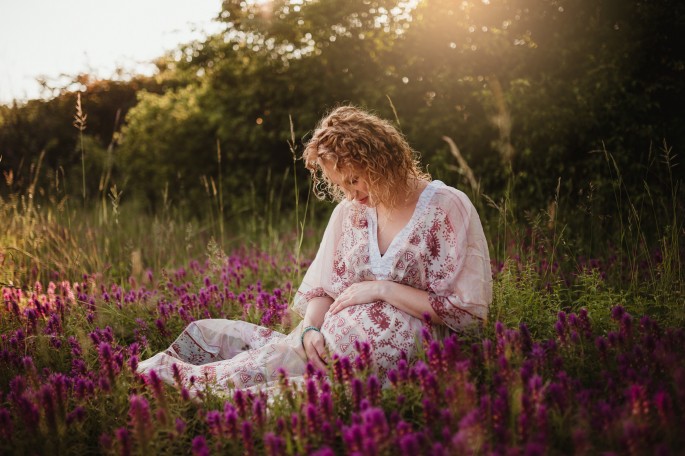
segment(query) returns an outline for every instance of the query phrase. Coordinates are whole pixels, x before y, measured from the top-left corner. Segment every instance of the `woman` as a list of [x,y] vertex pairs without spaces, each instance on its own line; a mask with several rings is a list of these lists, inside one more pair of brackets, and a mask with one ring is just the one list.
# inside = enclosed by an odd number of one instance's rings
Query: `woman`
[[[477,212],[465,194],[438,181],[432,181],[420,169],[414,153],[404,138],[390,123],[356,107],[344,106],[335,109],[321,120],[303,154],[306,167],[311,171],[316,195],[321,198],[327,194],[340,201],[330,218],[318,252],[295,296],[293,308],[303,319],[299,326],[288,336],[245,322],[222,320],[201,320],[190,324],[168,350],[140,363],[139,372],[154,370],[165,381],[174,382],[174,367],[182,377],[210,381],[220,388],[241,388],[260,387],[278,378],[282,368],[292,377],[302,376],[308,361],[324,371],[332,353],[347,355],[355,353],[355,342],[369,341],[373,366],[381,380],[387,384],[387,371],[397,364],[403,351],[411,360],[427,314],[430,318],[433,335],[437,337],[484,320],[492,297],[492,283],[487,244]],[[203,387],[203,382],[195,383],[196,390]]]

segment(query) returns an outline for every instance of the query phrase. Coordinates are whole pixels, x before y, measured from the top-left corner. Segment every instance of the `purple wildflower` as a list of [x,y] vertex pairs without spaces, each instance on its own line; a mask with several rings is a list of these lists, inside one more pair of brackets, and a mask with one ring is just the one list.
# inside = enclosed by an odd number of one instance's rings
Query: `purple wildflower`
[[55,392],[51,384],[44,384],[41,388],[39,393],[41,404],[48,427],[51,432],[56,432],[57,428],[57,416]]
[[106,377],[100,377],[98,381],[98,388],[104,392],[110,392],[111,390],[111,385],[109,381]]
[[81,406],[77,406],[74,410],[67,415],[66,420],[66,424],[70,424],[74,422],[79,422],[84,420],[85,418],[85,409]]
[[335,452],[329,447],[328,446],[324,446],[311,453],[312,456],[334,456]]
[[157,401],[161,403],[165,401],[162,382],[155,370],[150,370],[148,378],[149,378],[149,382],[152,387],[153,393]]
[[246,420],[242,425],[242,436],[243,442],[245,446],[245,450],[246,454],[253,454],[254,447],[253,436],[253,430],[251,422]]
[[359,410],[361,401],[363,394],[363,385],[360,379],[356,378],[352,378],[352,396],[354,407],[355,409]]
[[280,456],[285,454],[285,441],[282,437],[278,436],[271,432],[267,432],[264,437],[265,446],[269,455],[270,456]]
[[316,407],[310,403],[305,404],[305,416],[307,424],[308,431],[311,435],[315,435],[317,431],[319,418]]
[[237,410],[241,418],[245,418],[246,416],[247,402],[246,404],[245,394],[241,389],[237,389],[234,394],[233,398],[237,408]]
[[132,454],[131,447],[131,441],[130,434],[127,428],[122,427],[115,430],[115,435],[118,443],[120,454],[123,456],[128,456]]
[[135,395],[131,395],[129,399],[129,417],[132,426],[135,432],[136,437],[140,443],[147,442],[151,439],[152,427],[148,401],[143,396]]
[[415,456],[416,454],[420,454],[420,447],[418,439],[414,433],[410,433],[400,437],[399,442],[400,452],[402,456]]
[[13,428],[11,416],[9,410],[3,407],[4,408],[0,408],[0,434],[6,439],[11,441],[13,432]]
[[617,321],[620,321],[624,314],[625,314],[625,310],[622,306],[618,305],[612,308],[611,313],[612,318]]
[[320,400],[322,412],[323,412],[324,416],[330,417],[333,416],[334,411],[333,408],[333,401],[331,393],[327,392],[322,393]]
[[228,403],[224,411],[224,420],[229,434],[233,439],[237,438],[238,432],[238,416],[235,409]]
[[313,379],[310,378],[306,380],[306,388],[307,400],[309,404],[317,405],[318,401],[318,391],[316,383]]
[[182,418],[178,417],[175,420],[175,424],[174,428],[177,435],[180,435],[184,433],[187,426],[185,422]]
[[132,355],[129,359],[129,367],[131,371],[135,373],[137,370],[139,360],[137,355]]
[[447,452],[443,445],[439,442],[437,442],[432,445],[431,452],[430,451],[431,456],[447,456]]
[[15,406],[19,411],[19,413],[23,420],[26,425],[26,427],[30,429],[38,426],[40,415],[39,411],[35,404],[30,400],[23,394],[19,395],[20,396],[14,398],[14,402]]
[[380,384],[377,377],[373,374],[368,377],[367,382],[367,387],[369,399],[372,404],[378,404],[380,400]]
[[252,415],[257,426],[261,427],[264,425],[266,413],[266,403],[259,398],[257,398],[253,401],[252,408]]
[[209,456],[210,452],[209,448],[206,441],[205,437],[201,435],[195,437],[192,441],[192,454],[195,456]]

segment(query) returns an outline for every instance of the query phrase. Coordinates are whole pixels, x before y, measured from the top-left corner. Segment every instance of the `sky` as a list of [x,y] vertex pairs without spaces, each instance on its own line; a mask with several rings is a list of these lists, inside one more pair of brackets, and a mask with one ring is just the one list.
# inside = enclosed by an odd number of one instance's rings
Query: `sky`
[[155,71],[149,61],[180,44],[221,29],[221,25],[212,20],[221,10],[222,0],[0,0],[0,103],[8,103],[15,99],[22,101],[44,95],[35,77],[42,76],[57,83],[60,74],[74,75],[85,72],[101,77],[112,77],[119,66],[127,71],[150,75]]

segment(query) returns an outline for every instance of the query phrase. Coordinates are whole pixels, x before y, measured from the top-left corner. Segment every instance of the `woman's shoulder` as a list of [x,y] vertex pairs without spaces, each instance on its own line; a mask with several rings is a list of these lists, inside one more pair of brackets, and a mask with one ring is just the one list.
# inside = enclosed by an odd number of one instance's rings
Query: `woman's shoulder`
[[465,210],[470,213],[473,209],[473,204],[467,195],[463,191],[448,185],[441,181],[437,180],[430,184],[435,187],[432,203],[440,207],[445,210],[455,210],[453,209]]

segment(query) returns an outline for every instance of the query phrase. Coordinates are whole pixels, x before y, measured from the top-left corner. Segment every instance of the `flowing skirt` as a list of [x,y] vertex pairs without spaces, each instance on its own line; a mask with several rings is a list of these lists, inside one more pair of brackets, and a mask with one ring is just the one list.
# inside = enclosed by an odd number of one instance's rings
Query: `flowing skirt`
[[[283,375],[282,370],[293,380],[301,379],[306,370],[307,358],[300,339],[302,322],[288,335],[246,322],[220,319],[206,319],[190,323],[168,349],[140,363],[137,371],[143,375],[153,369],[164,382],[175,384],[174,365],[184,385],[194,394],[210,385],[219,390],[268,388]],[[410,359],[415,355],[420,334],[424,324],[422,320],[415,318],[382,301],[348,307],[336,315],[326,314],[321,330],[326,346],[331,353],[352,357],[356,355],[356,343],[368,342],[371,349],[371,367],[377,374],[382,384],[387,385],[387,371],[396,366],[403,353]]]
[[[204,319],[190,323],[167,350],[139,363],[137,371],[143,375],[152,370],[166,383],[175,384],[174,364],[182,382],[194,394],[211,384],[218,390],[243,389],[259,386],[267,386],[280,377],[279,369],[284,369],[289,377],[303,376],[306,366],[307,358],[299,340],[300,326],[288,335],[246,322],[221,319]],[[191,376],[195,380],[190,384]]]

